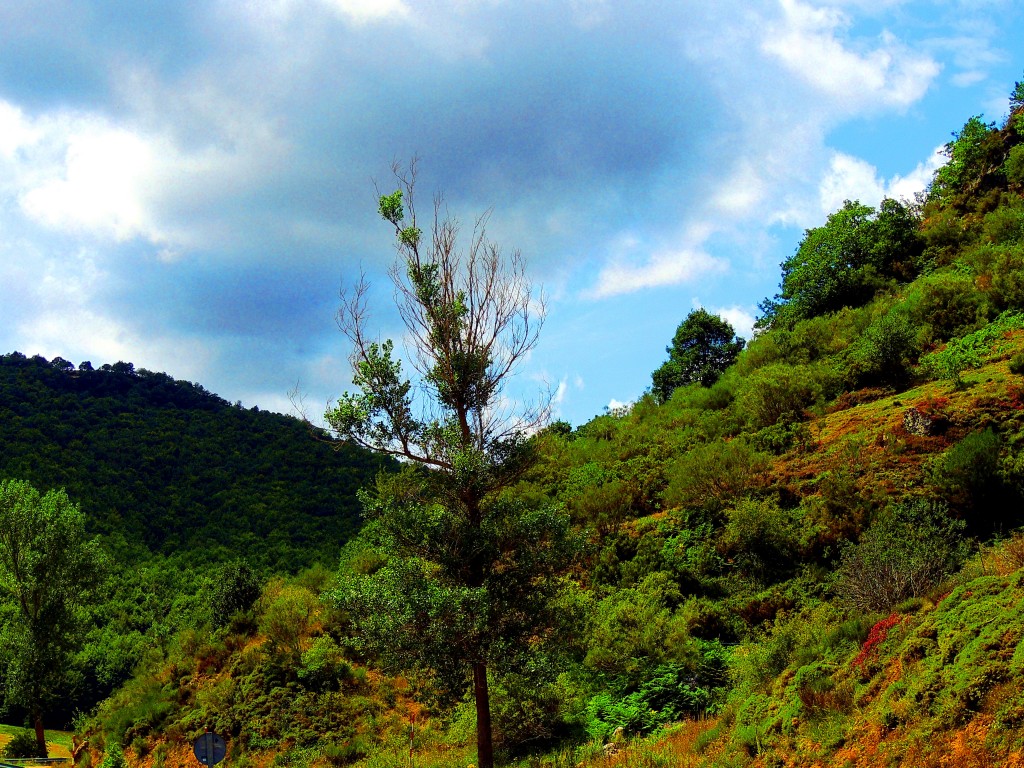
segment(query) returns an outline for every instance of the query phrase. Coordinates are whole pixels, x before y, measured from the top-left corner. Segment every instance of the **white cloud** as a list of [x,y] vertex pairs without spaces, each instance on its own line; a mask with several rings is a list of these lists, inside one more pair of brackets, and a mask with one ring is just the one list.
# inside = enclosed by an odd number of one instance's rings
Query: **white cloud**
[[914,52],[888,33],[882,33],[876,48],[862,51],[851,50],[838,35],[851,25],[851,19],[842,11],[832,8],[818,8],[793,0],[779,0],[784,14],[783,22],[768,24],[762,44],[762,50],[778,59],[793,73],[848,113],[856,113],[876,108],[879,104],[903,109],[921,98],[941,68],[931,57]]
[[878,176],[877,169],[871,164],[859,158],[835,151],[827,173],[823,178],[819,186],[820,214],[827,214],[840,208],[845,200],[858,200],[866,204],[873,205],[882,199],[885,193],[884,183]]
[[954,85],[964,88],[977,84],[987,78],[987,73],[980,70],[968,70],[954,75],[951,79]]
[[635,403],[632,401],[620,401],[614,398],[612,398],[605,407],[607,411],[615,413],[615,411],[619,413],[630,410]]
[[410,8],[401,0],[320,0],[324,5],[358,23],[367,23],[388,18],[404,18],[410,15]]
[[409,6],[401,0],[261,0],[257,3],[246,0],[238,0],[235,11],[246,18],[262,22],[269,25],[277,25],[289,18],[303,14],[312,6],[319,6],[340,17],[359,25],[391,19],[404,19],[412,15]]
[[621,235],[614,246],[615,254],[601,270],[598,276],[596,286],[586,294],[592,298],[602,298],[634,292],[642,289],[687,283],[709,273],[726,271],[729,266],[726,262],[709,254],[703,247],[712,232],[710,222],[699,221],[690,225],[679,237],[680,247],[656,250],[645,259],[637,253],[643,250],[643,241],[632,235]]
[[267,174],[282,164],[288,148],[251,113],[249,127],[240,130],[231,122],[213,127],[233,132],[228,140],[187,144],[176,140],[169,125],[160,132],[149,132],[93,114],[57,110],[30,117],[16,106],[0,99],[0,167],[6,171],[0,184],[5,193],[17,200],[24,217],[48,229],[118,242],[141,239],[161,247],[161,258],[174,258],[182,249],[222,245],[245,234],[217,215],[234,201],[265,183]]
[[732,306],[719,308],[714,312],[719,316],[728,322],[733,328],[737,335],[749,340],[753,334],[753,326],[756,320],[755,316],[745,308],[738,305],[732,305]]
[[710,272],[724,272],[727,268],[726,262],[701,250],[682,249],[671,251],[661,251],[653,254],[645,264],[639,265],[620,263],[609,264],[599,272],[597,284],[590,295],[596,299],[632,292],[643,289],[684,283],[692,281]]
[[112,277],[90,249],[79,249],[69,253],[57,251],[48,253],[24,249],[20,243],[15,246],[8,245],[0,255],[0,276],[6,284],[12,283],[18,287],[16,302],[8,301],[8,326],[3,335],[12,349],[49,358],[59,356],[79,362],[86,358],[98,362],[130,361],[139,367],[172,371],[177,378],[200,379],[215,357],[215,346],[208,341],[138,325],[132,318],[120,317],[99,300]]
[[915,194],[926,189],[936,169],[946,161],[940,147],[905,176],[898,174],[887,180],[881,178],[875,166],[862,159],[834,151],[829,169],[819,185],[819,214],[826,215],[838,209],[845,200],[858,200],[866,205],[876,206],[886,197],[901,200],[913,200]]
[[154,242],[165,242],[166,236],[153,221],[148,204],[147,180],[156,162],[157,149],[136,134],[86,118],[70,125],[65,121],[45,121],[51,139],[66,146],[63,157],[50,157],[48,170],[37,164],[32,170],[43,177],[28,187],[20,196],[21,207],[29,217],[49,227],[88,231],[112,237],[121,242],[140,235]]

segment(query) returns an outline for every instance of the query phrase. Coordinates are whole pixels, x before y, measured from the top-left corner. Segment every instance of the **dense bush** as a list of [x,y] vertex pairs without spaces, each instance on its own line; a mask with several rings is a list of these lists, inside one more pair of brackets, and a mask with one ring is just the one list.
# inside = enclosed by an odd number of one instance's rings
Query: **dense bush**
[[980,367],[985,355],[990,352],[996,342],[1010,332],[1024,327],[1024,313],[1007,311],[985,326],[964,336],[951,340],[945,348],[925,356],[921,361],[923,368],[935,377],[951,380],[959,389],[964,383],[960,374],[967,369]]
[[665,505],[671,507],[681,506],[717,510],[728,500],[741,495],[760,481],[768,467],[767,457],[755,451],[745,438],[736,438],[729,441],[717,441],[699,445],[683,454],[666,472],[668,484],[662,498]]
[[909,598],[924,595],[963,564],[969,550],[968,543],[963,538],[964,523],[950,518],[946,504],[922,499],[917,499],[892,506],[868,528],[857,545],[851,545],[843,552],[837,589],[843,599],[858,610],[876,612],[884,611]]
[[985,215],[983,222],[983,232],[987,239],[996,244],[1017,244],[1024,241],[1024,199],[1017,195],[1007,193],[999,207]]
[[741,573],[761,581],[775,581],[793,575],[798,563],[801,550],[802,528],[801,510],[784,510],[773,500],[757,500],[750,499],[741,501],[726,512],[727,521],[719,542],[723,552]]
[[16,733],[12,738],[4,747],[0,753],[0,757],[17,759],[38,757],[41,758],[47,756],[40,749],[34,733],[29,730],[24,730]]
[[723,697],[727,680],[728,652],[719,642],[698,642],[693,658],[684,663],[675,662],[658,665],[635,690],[605,692],[592,697],[587,709],[588,721],[585,727],[591,737],[606,740],[620,727],[628,734],[640,734],[649,732],[661,724],[714,710]]
[[1010,150],[1007,160],[1004,166],[1004,171],[1009,182],[1013,184],[1024,185],[1024,144],[1019,144]]
[[998,249],[994,254],[991,272],[991,291],[994,302],[997,308],[1005,310],[1011,309],[1016,310],[1024,309],[1024,243]]
[[780,363],[764,366],[751,373],[740,386],[737,393],[738,409],[750,428],[754,431],[783,422],[800,421],[804,419],[804,410],[821,401],[829,399],[837,392],[842,376],[825,361],[808,365],[789,365]]
[[261,594],[261,582],[246,562],[237,560],[220,567],[216,575],[211,596],[211,610],[214,626],[219,627],[226,626],[236,613],[245,612],[251,609]]
[[907,319],[910,324],[921,328],[930,341],[942,341],[973,331],[978,325],[984,302],[984,295],[975,287],[973,277],[964,270],[947,269],[922,278],[915,283],[905,303],[909,313]]
[[901,384],[909,379],[912,365],[916,362],[920,353],[919,328],[913,323],[905,310],[896,308],[879,315],[864,332],[853,352],[853,357],[859,369],[858,373],[863,383],[869,384],[882,383]]

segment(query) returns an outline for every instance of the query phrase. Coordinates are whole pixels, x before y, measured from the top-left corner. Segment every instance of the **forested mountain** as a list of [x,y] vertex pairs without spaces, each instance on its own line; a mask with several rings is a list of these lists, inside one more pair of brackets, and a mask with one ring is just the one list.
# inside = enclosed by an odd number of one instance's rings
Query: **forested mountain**
[[[193,764],[189,743],[208,727],[229,739],[228,766],[466,766],[475,763],[473,677],[459,661],[465,634],[488,630],[490,708],[499,762],[524,766],[937,766],[1020,765],[1024,747],[1024,569],[1024,85],[1018,84],[1002,127],[972,117],[946,147],[949,160],[921,198],[869,206],[850,200],[805,236],[781,269],[779,294],[764,301],[756,337],[743,345],[726,324],[695,313],[683,320],[647,395],[629,407],[601,415],[576,428],[560,421],[512,447],[533,457],[514,484],[480,503],[491,514],[472,529],[452,521],[453,496],[431,496],[431,472],[409,469],[380,476],[362,495],[367,522],[346,545],[338,567],[263,578],[234,563],[203,579],[156,564],[112,585],[95,608],[84,660],[123,659],[107,677],[78,688],[83,705],[111,694],[77,724],[90,743],[78,765],[177,767]],[[70,388],[93,374],[19,357],[12,367],[33,367],[32,387],[48,377]],[[557,528],[563,561],[553,570],[538,547]],[[345,416],[365,427],[376,401],[350,401]],[[474,559],[489,565],[474,582],[445,577]],[[518,591],[535,586],[545,605],[517,609]],[[7,470],[51,486],[25,458]],[[369,362],[395,373],[384,347],[370,346]],[[208,479],[207,493],[231,492],[236,478]],[[454,467],[470,476],[487,462],[476,455]],[[415,245],[420,229],[395,223],[398,237]],[[468,309],[460,299],[446,315],[456,329]],[[249,413],[220,402],[209,409],[241,420]],[[88,468],[68,468],[63,484],[72,489]],[[140,640],[123,652],[115,639],[131,630]],[[157,547],[173,539],[160,527],[146,540]],[[96,530],[113,528],[107,505],[100,510]],[[506,640],[515,664],[499,663]],[[416,288],[433,286],[430,270]]]
[[333,566],[341,547],[359,528],[359,507],[354,493],[389,463],[371,454],[316,435],[299,419],[231,404],[198,385],[140,369],[124,362],[98,367],[12,353],[0,357],[0,477],[25,479],[41,489],[64,488],[86,513],[90,532],[103,535],[109,545],[135,559],[151,553],[186,553],[197,561],[220,562],[244,555],[254,567],[291,573],[316,562]]

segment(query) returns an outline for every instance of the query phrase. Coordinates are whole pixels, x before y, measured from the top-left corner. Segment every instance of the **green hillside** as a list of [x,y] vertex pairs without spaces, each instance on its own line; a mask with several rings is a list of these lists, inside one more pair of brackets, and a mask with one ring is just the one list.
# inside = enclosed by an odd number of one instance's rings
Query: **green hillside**
[[[346,544],[336,567],[258,574],[235,562],[200,575],[163,558],[105,588],[79,661],[84,670],[123,660],[79,685],[82,702],[102,701],[76,722],[88,744],[78,766],[191,766],[190,742],[209,727],[231,743],[227,766],[468,766],[476,763],[478,658],[466,659],[466,647],[490,651],[486,676],[498,763],[534,768],[580,766],[1024,766],[1024,640],[1020,613],[1024,543],[1024,85],[1018,84],[1002,127],[972,118],[955,134],[929,191],[916,201],[885,201],[876,209],[851,200],[806,235],[782,268],[779,293],[763,302],[756,337],[742,345],[725,323],[696,312],[682,322],[646,397],[578,426],[557,422],[506,449],[517,462],[500,492],[473,498],[475,527],[450,514],[460,501],[440,473],[405,468],[368,484],[360,498],[367,522]],[[367,345],[362,382],[381,372],[399,415],[405,392],[385,345]],[[197,540],[128,515],[126,524],[156,550],[172,541],[187,561]],[[420,243],[420,229],[404,225],[401,192],[382,197],[382,212],[408,248]],[[338,408],[338,422],[364,428],[382,400],[352,395]],[[451,477],[486,477],[489,456],[457,451]],[[83,495],[96,529],[117,542],[116,518]],[[451,290],[448,335],[455,339],[470,302]],[[204,497],[234,492],[238,478],[204,476]],[[417,290],[435,299],[435,265],[414,272]],[[143,493],[128,471],[103,494]],[[49,375],[71,387],[91,376],[58,367]],[[412,435],[428,446],[449,444],[439,427]],[[27,454],[13,470],[45,485]],[[74,479],[87,471],[76,465],[61,482],[74,494]],[[213,408],[241,420],[249,413],[225,404]],[[165,435],[188,433],[187,420]]]
[[59,357],[51,361],[14,353],[0,356],[0,477],[26,479],[40,489],[63,488],[85,510],[90,529],[135,559],[150,553],[186,553],[195,562],[220,562],[244,555],[255,567],[290,572],[317,562],[333,566],[341,546],[359,528],[359,508],[354,493],[387,464],[371,454],[314,435],[300,419],[233,405],[194,384],[120,363],[94,369],[88,362],[76,367]]

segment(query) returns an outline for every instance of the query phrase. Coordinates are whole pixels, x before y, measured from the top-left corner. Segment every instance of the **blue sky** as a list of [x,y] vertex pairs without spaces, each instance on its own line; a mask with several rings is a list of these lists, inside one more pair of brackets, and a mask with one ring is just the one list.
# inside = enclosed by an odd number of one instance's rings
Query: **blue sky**
[[420,207],[443,189],[451,212],[469,227],[478,214],[493,208],[488,234],[507,250],[520,249],[550,300],[541,341],[521,370],[514,397],[546,384],[556,391],[556,415],[578,424],[645,391],[677,324],[696,306],[720,313],[747,336],[759,301],[776,292],[780,262],[847,197],[875,205],[883,195],[909,196],[926,185],[939,159],[934,152],[974,113],[1001,122],[1014,81],[1024,78],[1024,9],[1012,0],[720,0],[712,2],[429,0],[216,0],[204,3],[59,0],[7,0],[0,13],[0,349],[100,364],[122,360],[201,384],[230,400],[290,413],[289,391],[298,384],[312,413],[350,386],[346,343],[333,321],[340,287],[364,270],[375,284],[376,322],[383,336],[402,337],[383,272],[394,255],[389,228],[375,216],[374,182],[389,190],[391,161],[420,156]]

